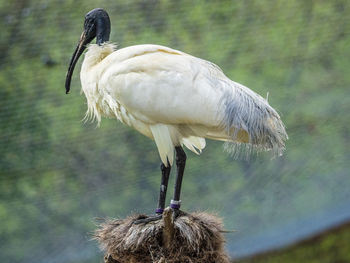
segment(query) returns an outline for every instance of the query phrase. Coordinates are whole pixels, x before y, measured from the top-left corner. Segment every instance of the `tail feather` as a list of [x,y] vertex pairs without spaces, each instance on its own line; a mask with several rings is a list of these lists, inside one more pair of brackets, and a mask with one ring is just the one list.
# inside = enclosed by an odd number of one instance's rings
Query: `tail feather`
[[168,162],[172,166],[174,158],[174,150],[175,146],[181,145],[185,145],[188,149],[199,155],[204,148],[206,144],[205,139],[200,137],[194,136],[183,136],[178,128],[171,125],[159,124],[155,124],[149,126],[158,149],[161,160],[163,164],[167,166]]
[[192,136],[185,138],[182,139],[182,142],[188,149],[197,154],[200,154],[205,147],[206,146],[206,142],[204,138],[203,138]]
[[[276,111],[271,107],[267,101],[259,95],[244,86],[232,81],[222,81],[226,88],[222,97],[222,104],[225,112],[222,124],[232,139],[233,143],[227,144],[224,147],[236,157],[238,157],[242,151],[248,156],[253,151],[272,151],[276,155],[282,155],[285,148],[285,142],[288,138],[285,127]],[[238,135],[243,129],[248,135],[248,141],[244,141],[240,140]]]
[[167,166],[169,161],[170,166],[171,165],[172,165],[174,158],[174,146],[168,126],[163,124],[158,124],[154,125],[151,125],[150,128],[156,144],[158,149],[161,160],[164,165]]

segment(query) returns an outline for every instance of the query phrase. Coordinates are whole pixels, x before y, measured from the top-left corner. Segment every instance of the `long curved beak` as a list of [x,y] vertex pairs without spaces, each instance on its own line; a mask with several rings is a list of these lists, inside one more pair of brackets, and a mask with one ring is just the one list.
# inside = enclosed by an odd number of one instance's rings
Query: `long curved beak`
[[84,31],[81,36],[76,48],[71,59],[69,67],[67,72],[65,85],[66,93],[67,94],[69,93],[70,89],[71,80],[74,69],[77,62],[79,58],[83,52],[86,48],[86,45],[89,41],[87,39],[85,31]]

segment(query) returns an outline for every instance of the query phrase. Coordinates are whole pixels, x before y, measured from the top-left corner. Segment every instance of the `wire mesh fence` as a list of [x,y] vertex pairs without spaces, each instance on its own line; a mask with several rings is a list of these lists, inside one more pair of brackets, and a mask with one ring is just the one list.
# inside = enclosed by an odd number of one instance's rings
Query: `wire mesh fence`
[[111,40],[121,47],[145,43],[165,45],[208,60],[220,66],[228,77],[249,87],[264,97],[269,94],[269,103],[277,109],[285,123],[290,138],[285,156],[271,160],[270,154],[261,154],[248,160],[235,160],[224,152],[220,142],[209,142],[201,157],[189,153],[182,194],[183,210],[205,210],[217,213],[224,218],[225,228],[237,231],[227,235],[227,248],[232,256],[237,258],[288,244],[346,220],[350,218],[349,136],[350,102],[348,94],[350,79],[350,17],[348,1],[170,1],[163,0],[140,1],[31,1],[27,0],[5,1],[0,2],[0,22],[2,30],[0,44],[0,262],[94,262],[102,257],[96,245],[91,239],[96,217],[123,217],[133,212],[153,213],[156,201],[160,177],[160,160],[154,142],[112,119],[103,119],[100,129],[93,123],[81,122],[86,110],[85,98],[79,95],[80,85],[78,73],[73,78],[71,95],[65,95],[64,80],[70,57],[81,33],[85,13],[96,7],[104,7],[110,15],[112,24]]

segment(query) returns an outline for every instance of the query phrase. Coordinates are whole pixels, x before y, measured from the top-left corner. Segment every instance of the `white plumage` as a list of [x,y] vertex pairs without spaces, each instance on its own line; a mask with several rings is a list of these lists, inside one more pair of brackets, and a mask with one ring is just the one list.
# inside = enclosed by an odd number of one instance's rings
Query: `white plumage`
[[[87,99],[88,110],[86,116],[96,120],[99,124],[102,117],[116,118],[155,141],[162,161],[161,167],[162,177],[157,209],[155,217],[138,220],[140,224],[160,219],[164,209],[169,176],[176,151],[176,173],[174,193],[170,206],[178,216],[181,203],[180,197],[182,180],[186,163],[186,156],[182,146],[198,154],[203,150],[206,144],[205,138],[224,141],[231,145],[227,148],[238,154],[243,145],[248,154],[253,150],[271,150],[276,154],[282,154],[287,136],[284,126],[277,113],[266,100],[249,89],[227,78],[218,66],[206,61],[167,47],[156,45],[138,45],[116,50],[116,46],[108,42],[110,33],[110,21],[108,13],[99,7],[85,14],[84,30],[72,57],[66,76],[66,94],[70,91],[71,78],[76,64],[83,51],[88,47],[81,69],[81,79],[82,89]],[[96,36],[96,44],[88,45]]]
[[167,158],[172,165],[174,157],[174,147],[184,145],[193,152],[200,153],[205,146],[205,138],[231,142],[235,145],[247,144],[257,149],[272,150],[276,153],[281,154],[284,148],[284,141],[288,138],[278,114],[268,103],[265,99],[242,85],[232,81],[225,76],[219,67],[209,62],[167,47],[156,45],[138,45],[116,50],[115,44],[105,43],[101,45],[93,44],[89,45],[80,72],[82,89],[87,99],[88,108],[87,115],[100,122],[102,117],[116,118],[127,125],[132,127],[149,138],[155,140],[162,162],[167,166]]

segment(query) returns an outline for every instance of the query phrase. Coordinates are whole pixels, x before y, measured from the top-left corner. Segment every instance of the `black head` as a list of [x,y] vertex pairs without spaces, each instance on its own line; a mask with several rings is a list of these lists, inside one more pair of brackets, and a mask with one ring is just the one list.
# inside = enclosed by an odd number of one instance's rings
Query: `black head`
[[86,48],[87,44],[89,44],[96,36],[96,44],[100,45],[109,40],[110,30],[110,20],[108,14],[103,8],[97,8],[92,10],[85,15],[84,30],[82,34],[75,50],[72,57],[66,77],[66,81],[65,86],[66,90],[66,94],[68,94],[70,89],[71,78],[76,64],[79,58],[83,52]]
[[96,36],[96,43],[100,45],[105,42],[109,40],[110,30],[110,20],[108,14],[104,9],[100,8],[97,8],[92,10],[85,15],[84,30],[88,43],[91,42]]

